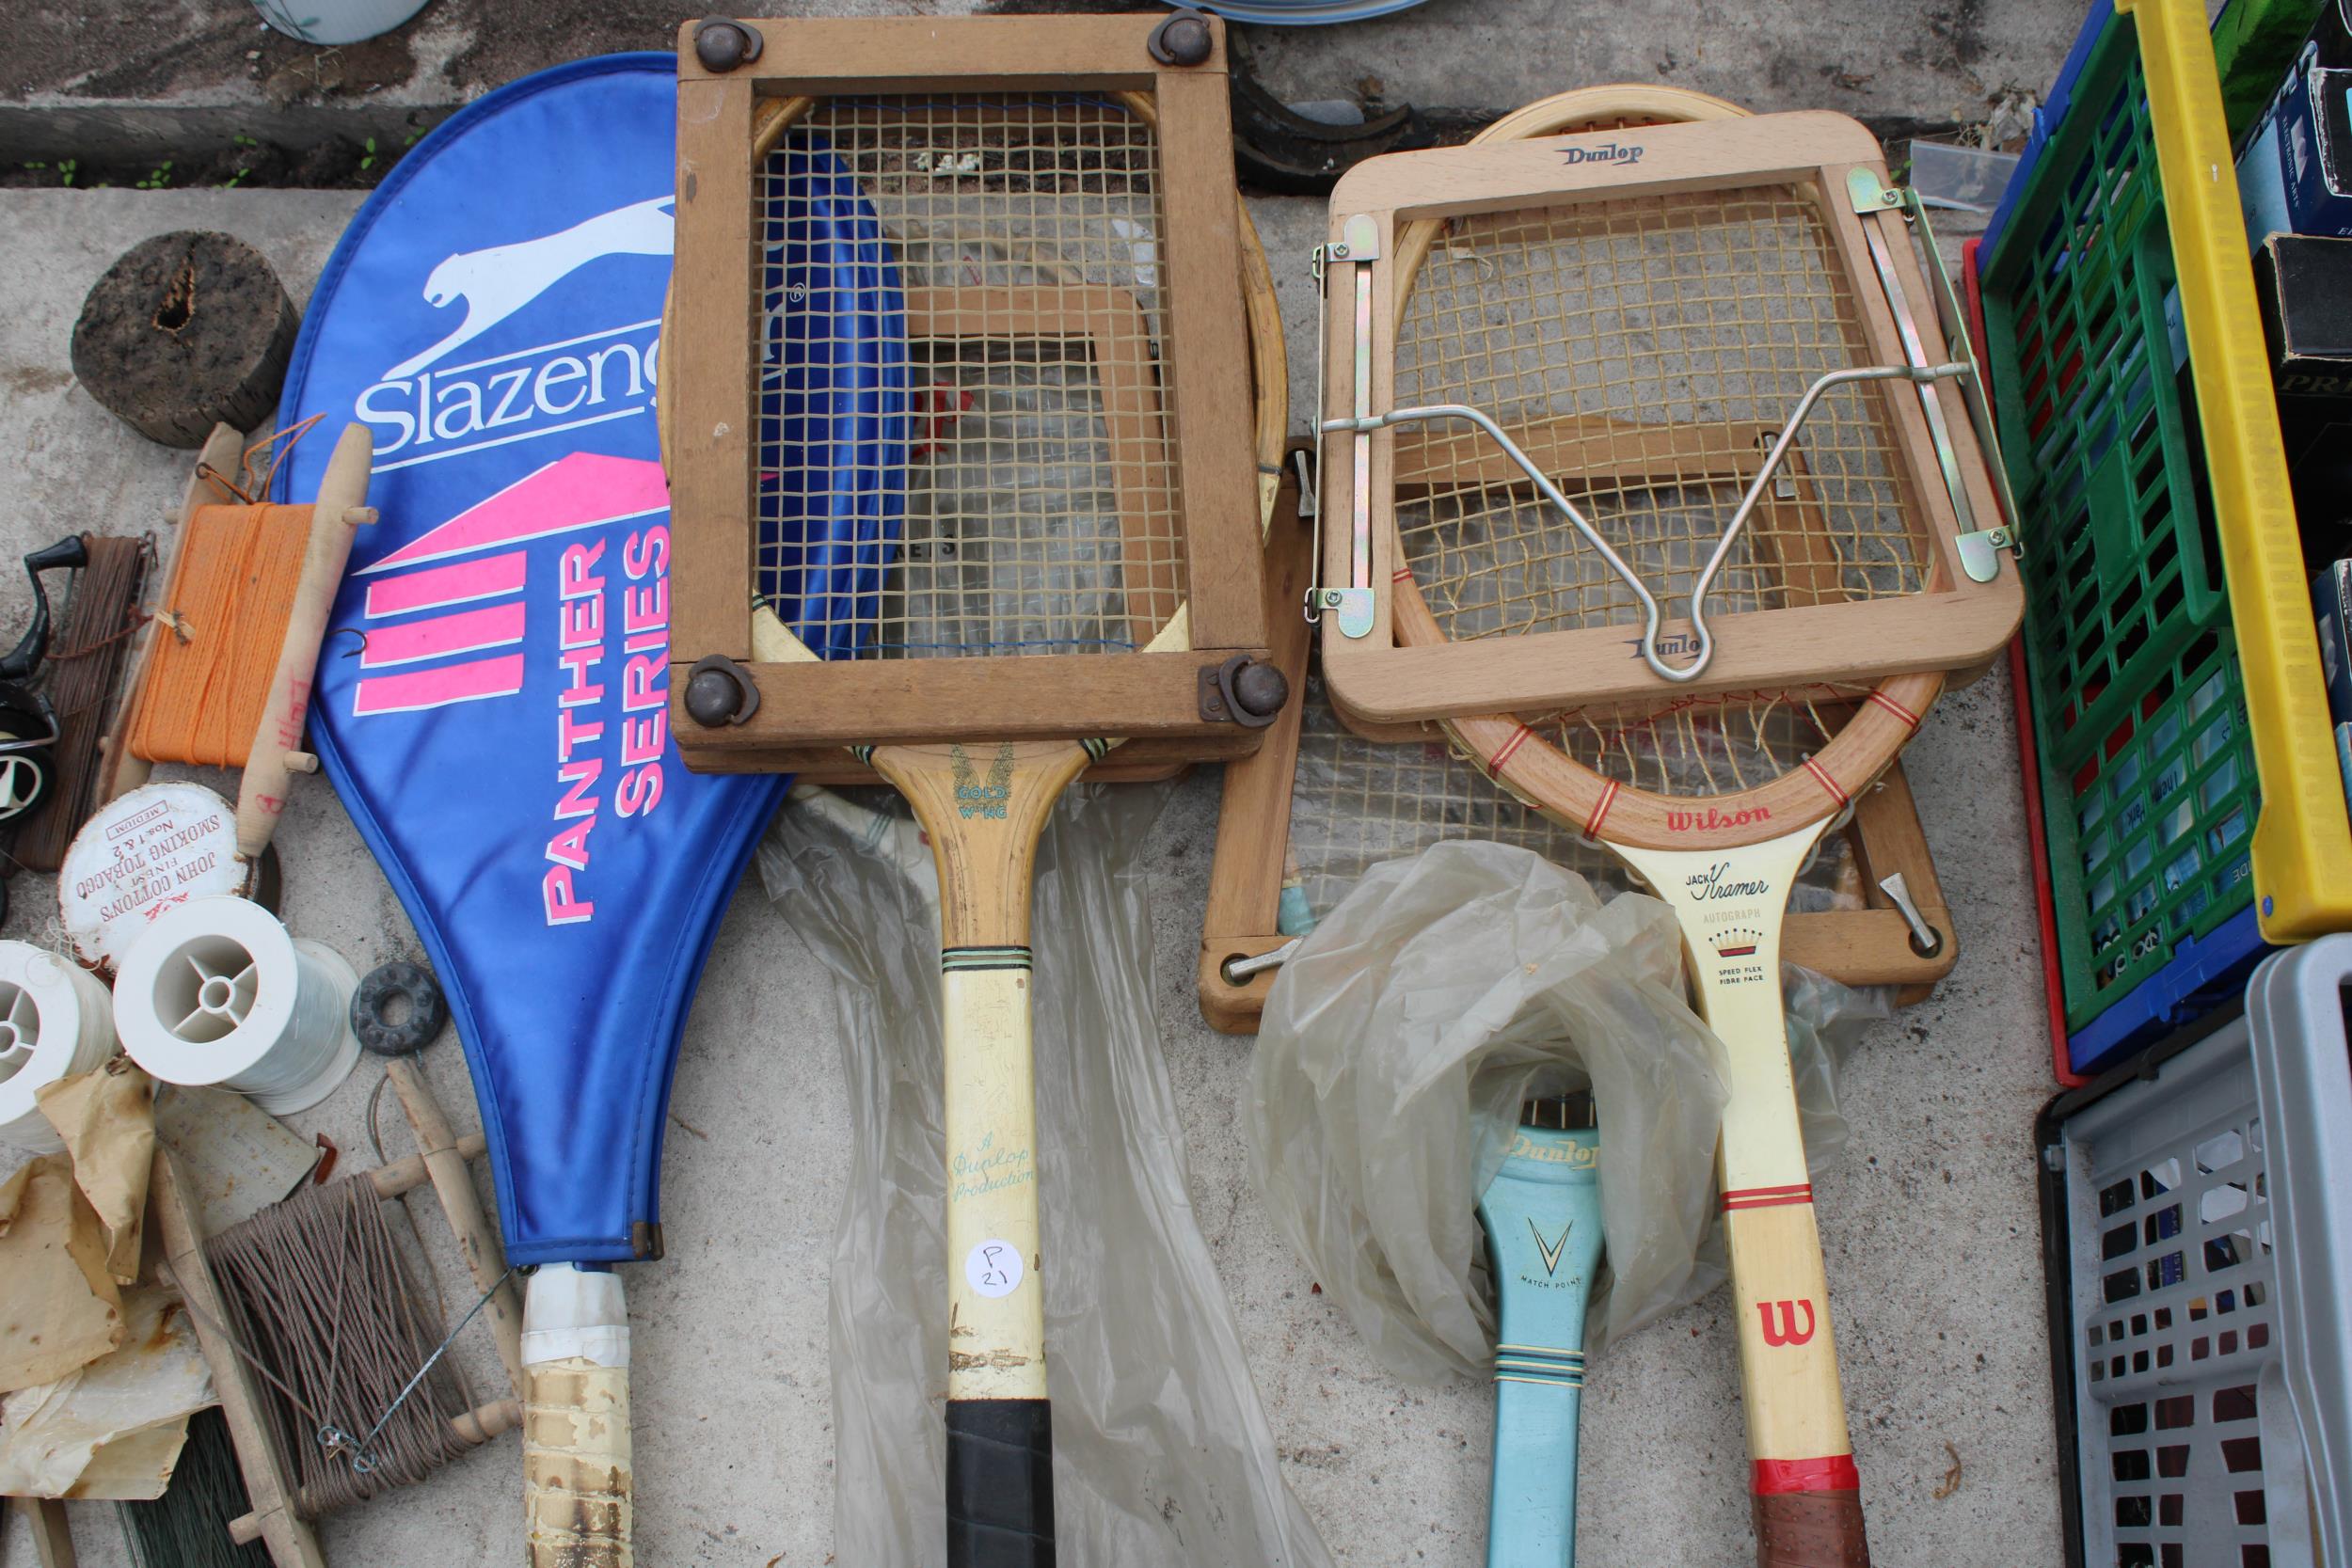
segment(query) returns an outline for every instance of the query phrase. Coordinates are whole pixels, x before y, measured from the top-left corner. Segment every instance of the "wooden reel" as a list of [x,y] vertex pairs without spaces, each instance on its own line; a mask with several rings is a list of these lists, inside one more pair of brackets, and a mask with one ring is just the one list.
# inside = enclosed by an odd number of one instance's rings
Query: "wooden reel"
[[243,768],[236,809],[237,851],[249,863],[267,847],[294,773],[315,771],[317,758],[300,748],[324,628],[358,527],[376,518],[365,503],[373,455],[367,427],[354,423],[342,431],[313,503],[282,507],[222,499],[245,442],[229,426],[216,426],[205,443],[163,557],[156,608],[132,651],[124,698],[108,738],[96,798],[106,802],[146,783],[155,761]]

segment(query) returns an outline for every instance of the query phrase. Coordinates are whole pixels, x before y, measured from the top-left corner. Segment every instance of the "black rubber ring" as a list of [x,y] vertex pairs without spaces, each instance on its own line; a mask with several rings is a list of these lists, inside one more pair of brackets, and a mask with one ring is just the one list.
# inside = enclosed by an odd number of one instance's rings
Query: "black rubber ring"
[[[377,967],[361,980],[353,995],[350,1010],[351,1028],[365,1050],[383,1056],[405,1056],[420,1052],[439,1035],[448,1019],[445,997],[432,974],[420,965],[395,960]],[[405,997],[410,1005],[407,1017],[398,1024],[386,1022],[385,1006],[395,997]]]

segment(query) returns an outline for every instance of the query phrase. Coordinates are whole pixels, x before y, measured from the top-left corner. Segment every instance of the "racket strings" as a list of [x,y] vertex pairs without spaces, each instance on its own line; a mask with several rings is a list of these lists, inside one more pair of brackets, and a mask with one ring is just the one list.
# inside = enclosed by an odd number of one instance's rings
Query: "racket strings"
[[[1289,847],[1310,910],[1327,913],[1370,867],[1453,839],[1485,840],[1526,848],[1604,887],[1621,891],[1635,885],[1622,860],[1571,825],[1546,815],[1459,757],[1442,739],[1375,742],[1350,732],[1322,696],[1319,680],[1311,681],[1294,781]],[[1697,716],[1656,716],[1636,733],[1608,736],[1603,728],[1581,721],[1549,720],[1545,734],[1579,747],[1587,761],[1613,752],[1613,777],[1685,781],[1684,794],[1712,794],[1706,781],[1742,770],[1776,773],[1778,748],[1798,742],[1799,727],[1782,704],[1772,717],[1750,720],[1750,709],[1739,709],[1728,724],[1711,719],[1706,741]],[[1831,832],[1802,873],[1790,908],[1802,911],[1865,909],[1861,869],[1845,833]],[[1836,719],[1833,711],[1806,719],[1825,731]]]
[[[1456,220],[1436,244],[1412,283],[1396,336],[1395,404],[1469,403],[1499,420],[1675,609],[1681,608],[1785,419],[1823,372],[1871,363],[1851,286],[1812,199],[1790,186],[1679,193],[1513,211]],[[1456,424],[1399,430],[1393,481],[1406,562],[1449,640],[1639,622],[1639,601],[1491,444]],[[1820,402],[1711,588],[1709,610],[1756,610],[1916,594],[1928,568],[1881,388],[1848,385]]]
[[1554,716],[1535,728],[1572,759],[1623,785],[1692,800],[1756,788],[1804,765],[1843,727],[1849,710],[1831,700],[1851,704],[1866,693],[1833,689],[1821,695],[1791,692],[1690,698],[1646,714]]
[[929,657],[1124,650],[1144,645],[1181,604],[1184,553],[1168,343],[1157,135],[1150,116],[1132,101],[1084,94],[826,99],[797,119],[763,161],[755,191],[762,246],[757,283],[767,319],[757,462],[755,591],[811,645],[837,657]]

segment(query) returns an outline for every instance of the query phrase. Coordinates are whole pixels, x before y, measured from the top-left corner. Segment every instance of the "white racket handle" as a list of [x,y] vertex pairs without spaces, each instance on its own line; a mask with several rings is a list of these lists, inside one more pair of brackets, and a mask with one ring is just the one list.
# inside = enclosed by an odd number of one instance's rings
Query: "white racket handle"
[[632,1568],[633,1492],[628,1372],[629,1334],[623,1289],[618,1275],[558,1264],[542,1266],[530,1279],[526,1291],[523,1333],[525,1496],[529,1562],[532,1568]]

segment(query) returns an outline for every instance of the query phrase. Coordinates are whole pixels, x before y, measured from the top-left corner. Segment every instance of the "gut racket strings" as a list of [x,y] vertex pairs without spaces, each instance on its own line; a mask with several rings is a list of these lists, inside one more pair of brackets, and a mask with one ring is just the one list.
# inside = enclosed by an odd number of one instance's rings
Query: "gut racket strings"
[[[1843,567],[1902,562],[1901,506],[1883,497],[1869,507],[1899,524],[1848,528],[1851,546],[1758,594],[1750,532],[1782,533],[1775,515],[1854,477],[1889,474],[1888,453],[1855,451],[1847,433],[1867,427],[1851,393],[1870,382],[1915,384],[1957,510],[1966,518],[1969,505],[1934,383],[1957,377],[1974,388],[1972,362],[1929,361],[1881,236],[1869,240],[1907,356],[1903,363],[1857,362],[1850,288],[1828,261],[1801,192],[1766,187],[1520,210],[1407,227],[1397,237],[1404,287],[1392,342],[1397,406],[1373,410],[1374,311],[1371,266],[1354,267],[1352,412],[1318,423],[1318,460],[1331,436],[1347,436],[1354,471],[1350,590],[1313,590],[1308,618],[1336,609],[1349,637],[1371,626],[1371,441],[1378,430],[1404,429],[1393,454],[1398,531],[1426,597],[1440,600],[1450,575],[1415,553],[1416,521],[1449,531],[1468,513],[1512,513],[1510,564],[1525,582],[1486,605],[1486,623],[1447,626],[1448,638],[1627,618],[1594,612],[1612,597],[1642,624],[1637,651],[1655,675],[1677,686],[1697,679],[1714,657],[1705,605],[1711,596],[1765,609],[1837,597]],[[1316,249],[1313,274],[1326,289],[1329,261],[1377,261],[1380,237],[1370,218],[1349,218],[1343,239]],[[1565,556],[1585,557],[1574,574],[1597,577],[1563,614],[1550,570]],[[1669,639],[1662,631],[1667,604],[1688,597],[1690,633]],[[1686,487],[1717,494],[1695,509],[1670,498]],[[1420,428],[1467,422],[1476,434],[1445,436]],[[1519,484],[1534,488],[1539,507],[1508,496]]]

